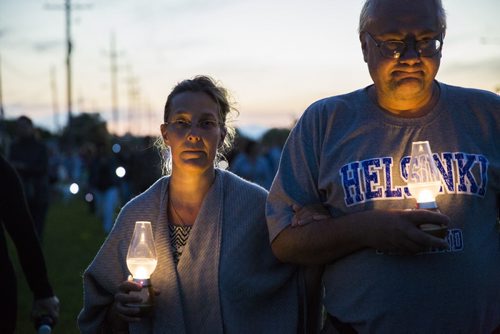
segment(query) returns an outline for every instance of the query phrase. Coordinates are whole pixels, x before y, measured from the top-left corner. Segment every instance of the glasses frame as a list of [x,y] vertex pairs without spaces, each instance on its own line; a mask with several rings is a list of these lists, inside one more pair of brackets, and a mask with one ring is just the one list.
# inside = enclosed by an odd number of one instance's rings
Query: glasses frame
[[[200,120],[196,122],[195,127],[203,131],[207,131],[207,132],[215,130],[216,128],[221,126],[223,123],[219,121],[213,120]],[[187,130],[191,130],[193,127],[193,122],[185,120],[182,120],[178,119],[180,120],[167,121],[163,123],[167,126],[172,125],[174,126],[174,130],[178,131],[181,130],[185,131]],[[212,122],[217,125],[212,128],[205,128],[202,126],[200,126],[200,123],[205,122],[208,121]],[[179,122],[183,122],[186,123],[186,128],[175,128],[176,124],[174,124]],[[182,125],[178,124],[176,125],[180,126]],[[187,124],[189,124],[189,127],[187,127]]]
[[[368,31],[364,31],[372,40],[374,42],[380,53],[383,57],[391,59],[399,59],[408,51],[410,43],[404,40],[397,40],[377,41]],[[426,57],[428,58],[433,57],[441,51],[443,46],[443,33],[441,32],[434,37],[429,39],[419,40],[414,40],[412,44],[414,49],[419,57]],[[422,55],[419,46],[422,42],[428,42],[433,40],[438,41],[440,45],[433,54],[429,55]],[[391,55],[384,54],[383,45],[389,43],[396,43],[404,46],[403,51],[398,53],[394,53]]]

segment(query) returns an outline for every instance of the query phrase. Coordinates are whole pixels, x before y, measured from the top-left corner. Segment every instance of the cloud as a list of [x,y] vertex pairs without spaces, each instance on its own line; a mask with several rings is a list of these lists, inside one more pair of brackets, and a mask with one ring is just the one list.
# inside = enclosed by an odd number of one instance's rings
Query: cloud
[[48,41],[36,42],[33,44],[33,48],[36,52],[40,52],[40,53],[53,50],[54,49],[61,47],[63,45],[63,41],[59,40],[52,40]]
[[0,28],[0,38],[4,37],[8,31],[8,29],[4,28]]
[[443,64],[439,75],[445,82],[449,81],[454,84],[469,86],[492,90],[500,85],[500,56],[496,56],[490,57],[475,61],[456,61]]
[[456,61],[448,64],[443,70],[445,72],[491,72],[499,74],[500,72],[500,56],[494,56],[496,57],[487,58],[479,60],[472,62],[470,61],[466,62],[462,62]]

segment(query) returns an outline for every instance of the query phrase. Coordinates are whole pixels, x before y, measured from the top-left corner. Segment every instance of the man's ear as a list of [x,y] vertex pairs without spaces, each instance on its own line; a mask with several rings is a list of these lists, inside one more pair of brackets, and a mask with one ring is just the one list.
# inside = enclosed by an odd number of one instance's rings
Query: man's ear
[[360,39],[363,56],[365,63],[367,63],[368,57],[367,40],[366,40],[364,32],[362,32],[361,34],[360,32],[359,39]]
[[165,145],[168,145],[168,136],[167,125],[165,124],[161,124],[160,127],[161,134]]
[[441,41],[442,44],[439,52],[439,57],[441,60],[442,56],[443,49],[445,36],[446,35],[446,31],[444,31],[442,32]]

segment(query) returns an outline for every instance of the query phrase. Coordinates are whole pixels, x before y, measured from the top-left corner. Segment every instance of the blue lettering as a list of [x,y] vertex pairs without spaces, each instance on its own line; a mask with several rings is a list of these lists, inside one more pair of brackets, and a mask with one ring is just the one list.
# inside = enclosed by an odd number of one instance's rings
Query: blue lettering
[[[406,156],[401,159],[400,164],[400,174],[402,179],[407,183],[408,179],[408,168],[407,168],[410,162],[411,158],[412,157]],[[403,186],[404,194],[404,198],[412,198],[412,196],[407,186]]]
[[[469,192],[473,194],[476,194],[478,190],[478,186],[476,181],[471,171],[476,159],[476,155],[470,154],[459,153],[455,153],[455,158],[457,162],[458,167],[459,179],[459,183],[457,186],[458,193],[464,193]],[[464,164],[464,159],[468,160]],[[467,186],[469,186],[469,190]]]
[[484,156],[482,155],[478,155],[478,160],[480,164],[481,184],[481,186],[477,194],[484,197],[486,192],[486,187],[488,183],[488,167],[489,163],[488,159]]
[[[402,185],[394,184],[394,178],[393,169],[394,161],[392,157],[384,157],[367,159],[362,161],[357,161],[346,164],[340,169],[339,174],[344,192],[344,199],[347,206],[351,206],[357,204],[380,199],[403,199],[412,198],[407,183],[409,176],[409,170],[410,156],[404,156],[399,162],[399,169]],[[485,156],[477,154],[470,154],[462,152],[444,152],[439,154],[435,153],[433,157],[443,182],[439,193],[472,194],[484,197],[487,190],[489,161]]]
[[[382,191],[380,186],[379,175],[378,171],[374,171],[374,169],[380,169],[380,159],[371,159],[367,160],[363,160],[361,164],[362,164],[365,184],[365,194],[366,200],[369,200],[382,197]],[[376,187],[372,187],[372,183],[376,185]]]
[[392,186],[392,173],[393,159],[390,157],[384,157],[383,159],[382,157],[382,162],[385,167],[385,178],[386,184],[385,193],[385,197],[390,198],[401,198],[402,196],[402,192],[401,187],[396,187],[393,191]]
[[450,229],[448,234],[446,238],[449,245],[449,251],[451,252],[462,251],[464,247],[462,231],[459,229]]
[[445,163],[446,169],[444,168],[443,164],[439,158],[440,157],[436,154],[433,155],[434,160],[439,171],[446,186],[447,193],[454,193],[454,183],[452,157],[453,159],[452,153],[447,152],[442,154],[442,159]]
[[346,205],[350,206],[356,203],[362,202],[364,199],[361,193],[360,181],[359,172],[359,162],[354,162],[344,165],[341,169],[340,174],[344,191],[345,197],[344,197]]
[[463,251],[464,247],[462,230],[458,229],[450,229],[446,237],[446,241],[448,244],[448,248],[431,248],[427,251],[422,252],[417,254],[430,254],[443,253],[456,252]]

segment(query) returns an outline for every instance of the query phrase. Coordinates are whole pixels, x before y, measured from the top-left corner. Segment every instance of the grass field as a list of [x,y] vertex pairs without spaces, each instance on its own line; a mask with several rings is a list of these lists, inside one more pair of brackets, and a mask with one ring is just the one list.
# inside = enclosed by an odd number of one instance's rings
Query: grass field
[[[66,334],[79,333],[76,324],[76,317],[81,309],[83,300],[82,273],[96,254],[105,237],[99,221],[90,211],[86,201],[74,199],[66,203],[61,202],[53,203],[48,214],[43,243],[43,248],[50,278],[53,288],[61,303],[61,309],[59,322],[52,332],[56,334]],[[17,261],[17,257],[10,244],[11,258],[14,260],[18,279],[18,293],[19,303],[17,333],[22,334],[36,333],[29,317],[32,303],[32,297],[22,271]]]

